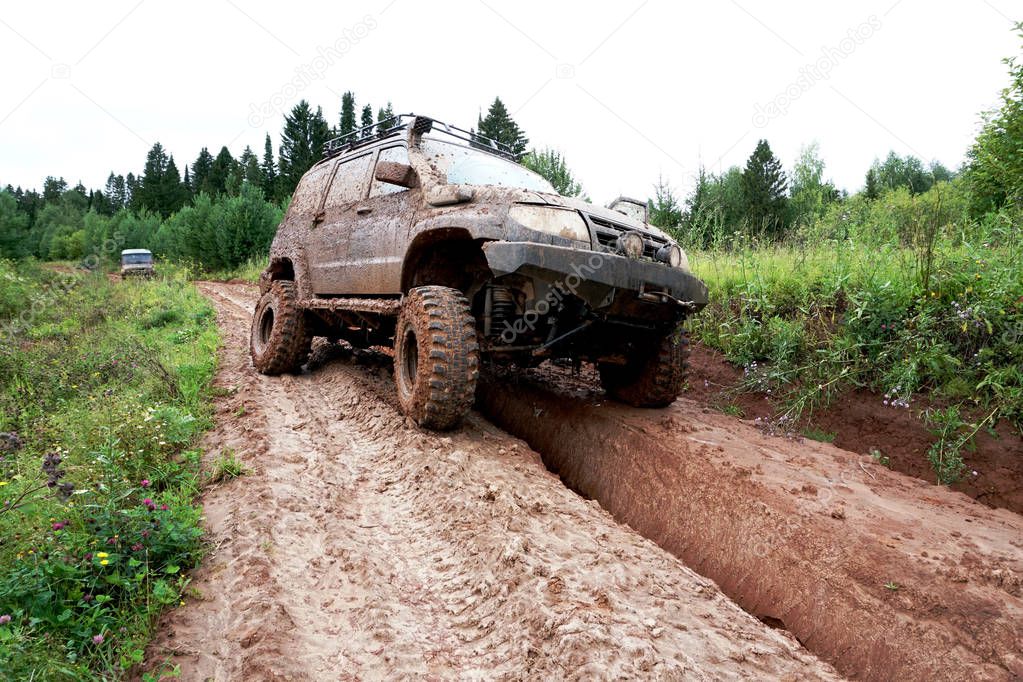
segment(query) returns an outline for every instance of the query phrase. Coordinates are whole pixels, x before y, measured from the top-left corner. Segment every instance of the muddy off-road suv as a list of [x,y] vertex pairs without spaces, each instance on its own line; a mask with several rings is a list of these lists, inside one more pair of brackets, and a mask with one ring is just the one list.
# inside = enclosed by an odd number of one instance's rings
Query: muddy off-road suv
[[269,265],[260,278],[261,297],[254,312],[250,351],[256,370],[269,375],[298,370],[306,362],[314,335],[346,341],[356,347],[393,346],[397,394],[403,411],[421,425],[439,430],[456,426],[472,404],[481,360],[527,367],[558,358],[596,363],[605,390],[614,398],[636,406],[665,406],[682,390],[688,348],[682,322],[707,303],[707,287],[690,273],[685,254],[667,234],[645,223],[645,203],[622,198],[606,209],[559,195],[545,179],[518,164],[508,148],[478,135],[422,116],[404,115],[328,142],[324,158],[302,177],[271,247]]

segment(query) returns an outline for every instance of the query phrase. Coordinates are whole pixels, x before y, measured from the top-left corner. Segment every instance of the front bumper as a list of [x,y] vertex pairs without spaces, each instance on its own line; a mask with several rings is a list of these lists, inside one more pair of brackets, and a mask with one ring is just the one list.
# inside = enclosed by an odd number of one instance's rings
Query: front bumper
[[654,292],[666,294],[689,307],[694,312],[704,307],[708,300],[708,292],[704,283],[688,272],[659,263],[633,259],[620,255],[527,242],[494,241],[482,245],[490,270],[498,277],[513,274],[536,278],[578,295],[596,308],[599,300],[606,300],[610,290],[625,290],[639,294]]

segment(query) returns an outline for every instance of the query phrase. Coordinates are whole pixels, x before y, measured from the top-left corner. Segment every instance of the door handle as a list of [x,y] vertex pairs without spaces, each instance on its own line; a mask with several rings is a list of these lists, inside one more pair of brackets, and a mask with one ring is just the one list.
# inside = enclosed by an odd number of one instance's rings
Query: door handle
[[372,212],[372,207],[368,206],[358,206],[356,210],[357,215],[366,215]]

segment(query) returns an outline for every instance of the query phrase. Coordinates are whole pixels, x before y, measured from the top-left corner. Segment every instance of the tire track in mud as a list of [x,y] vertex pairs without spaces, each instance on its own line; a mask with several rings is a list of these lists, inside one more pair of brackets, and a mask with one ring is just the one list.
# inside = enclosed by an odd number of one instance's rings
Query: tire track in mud
[[789,634],[771,630],[724,597],[715,585],[572,492],[546,470],[535,452],[474,414],[459,433],[440,435],[420,430],[397,413],[390,376],[372,357],[329,358],[333,347],[318,345],[311,363],[317,368],[300,376],[266,377],[254,373],[248,358],[249,315],[257,296],[253,286],[203,283],[198,287],[213,301],[225,336],[217,385],[237,390],[218,402],[217,424],[203,441],[209,460],[231,447],[250,470],[247,475],[210,489],[204,499],[211,552],[191,583],[200,597],[165,615],[146,657],[148,670],[168,659],[181,667],[183,680],[438,678],[569,678],[652,677],[664,679],[835,678],[834,671],[801,648]]

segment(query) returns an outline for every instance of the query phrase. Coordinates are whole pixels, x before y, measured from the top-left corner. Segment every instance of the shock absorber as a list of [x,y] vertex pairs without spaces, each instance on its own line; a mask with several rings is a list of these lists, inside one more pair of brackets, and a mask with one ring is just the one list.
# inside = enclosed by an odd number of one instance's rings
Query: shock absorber
[[489,290],[490,294],[490,337],[495,340],[499,339],[513,320],[516,312],[516,305],[514,296],[510,288],[506,286],[491,286]]

